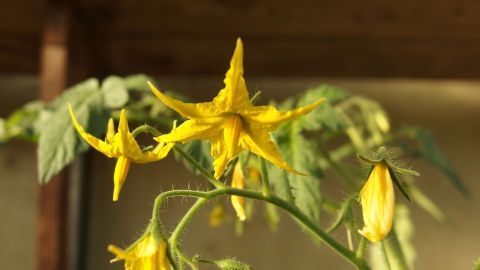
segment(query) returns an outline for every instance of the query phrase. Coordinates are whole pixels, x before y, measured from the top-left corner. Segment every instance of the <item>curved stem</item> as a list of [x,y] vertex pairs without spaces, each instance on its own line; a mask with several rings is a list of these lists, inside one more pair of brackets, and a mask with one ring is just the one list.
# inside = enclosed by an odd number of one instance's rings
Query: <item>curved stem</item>
[[228,187],[227,187],[205,192],[188,190],[174,190],[162,193],[158,196],[156,200],[162,201],[166,198],[176,196],[193,197],[200,198],[197,201],[187,213],[184,218],[180,221],[179,225],[172,235],[170,242],[172,246],[177,244],[180,235],[195,213],[204,204],[209,200],[224,195],[236,195],[263,201],[268,202],[286,211],[301,223],[322,241],[350,262],[359,270],[368,270],[370,269],[363,258],[358,258],[354,252],[345,247],[320,228],[295,206],[290,204],[286,201],[279,198],[273,195],[267,197],[260,193],[255,191],[239,189]]

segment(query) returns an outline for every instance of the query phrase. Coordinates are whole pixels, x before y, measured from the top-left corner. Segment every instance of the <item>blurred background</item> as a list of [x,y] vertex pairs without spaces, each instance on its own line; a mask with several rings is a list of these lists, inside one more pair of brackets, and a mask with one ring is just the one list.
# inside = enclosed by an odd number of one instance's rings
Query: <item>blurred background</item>
[[[446,213],[448,221],[441,224],[413,204],[412,212],[415,229],[415,243],[418,252],[417,269],[470,269],[475,259],[480,256],[480,211],[478,168],[480,103],[480,34],[479,30],[480,4],[475,1],[306,1],[222,1],[100,0],[52,1],[4,0],[0,13],[0,117],[5,117],[16,108],[33,99],[50,99],[67,86],[89,77],[103,77],[110,74],[123,75],[142,72],[154,76],[163,89],[176,90],[197,100],[209,100],[219,91],[237,37],[242,37],[245,45],[246,80],[250,90],[262,89],[264,102],[272,98],[279,100],[322,83],[328,83],[379,101],[389,114],[394,128],[406,123],[425,127],[431,131],[471,192],[471,198],[466,198],[445,182],[437,172],[423,163],[411,163],[422,174],[418,184]],[[76,265],[83,269],[122,269],[122,263],[108,264],[112,256],[105,249],[109,243],[127,245],[141,234],[148,220],[155,195],[174,186],[205,185],[170,157],[166,161],[142,166],[133,166],[120,201],[115,204],[111,202],[111,180],[114,162],[96,153],[86,153],[88,184],[81,186],[87,196],[80,211],[71,207],[79,201],[67,191],[75,186],[58,184],[59,180],[74,179],[79,170],[73,166],[69,176],[61,175],[48,185],[60,188],[45,191],[37,185],[35,144],[16,141],[0,146],[0,243],[4,243],[0,257],[1,269],[38,269],[61,270]],[[217,258],[229,255],[251,264],[257,269],[350,269],[349,265],[326,247],[319,247],[300,231],[287,215],[283,215],[278,232],[272,233],[259,214],[247,223],[243,237],[234,236],[234,212],[229,212],[223,225],[218,228],[208,227],[208,208],[190,224],[184,243],[187,251]],[[78,233],[57,241],[57,247],[65,247],[67,262],[47,252],[53,247],[45,244],[45,237],[66,223],[75,223]],[[171,200],[162,213],[167,223],[174,224],[192,202]],[[321,184],[328,190],[342,196],[342,188],[334,177],[327,177]]]

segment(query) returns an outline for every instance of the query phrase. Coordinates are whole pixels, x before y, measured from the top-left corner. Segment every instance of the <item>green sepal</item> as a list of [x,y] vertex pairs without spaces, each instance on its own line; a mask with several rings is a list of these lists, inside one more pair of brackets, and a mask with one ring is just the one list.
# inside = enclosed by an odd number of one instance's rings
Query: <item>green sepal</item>
[[411,201],[411,198],[407,190],[401,183],[398,179],[393,169],[389,166],[388,167],[389,172],[394,184],[396,185],[401,192],[404,197],[409,201]]
[[357,154],[357,158],[366,164],[371,165],[375,165],[381,162],[383,161],[381,160],[371,158],[368,158],[358,153]]

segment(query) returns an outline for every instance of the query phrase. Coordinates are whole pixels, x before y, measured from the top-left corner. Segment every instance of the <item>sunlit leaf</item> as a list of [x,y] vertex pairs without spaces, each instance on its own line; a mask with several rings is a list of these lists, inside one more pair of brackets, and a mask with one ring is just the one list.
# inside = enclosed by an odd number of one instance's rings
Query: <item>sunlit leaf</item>
[[128,92],[125,84],[124,79],[117,76],[109,76],[102,82],[101,89],[103,96],[104,103],[106,108],[119,108],[123,106],[128,102],[129,98]]
[[304,106],[313,102],[321,98],[325,98],[328,100],[308,114],[299,119],[303,129],[308,130],[317,130],[321,128],[327,129],[333,131],[338,131],[345,127],[345,124],[342,118],[335,110],[332,106],[333,103],[346,97],[348,95],[343,90],[329,85],[320,85],[322,86],[307,90],[303,96],[299,99],[298,106]]
[[97,136],[105,132],[106,124],[106,116],[103,109],[101,94],[97,80],[91,79],[70,88],[66,90],[64,94],[54,101],[49,110],[44,112],[41,122],[41,126],[37,152],[38,154],[38,162],[39,180],[41,184],[46,184],[49,180],[74,159],[77,154],[88,149],[88,145],[79,137],[72,123],[67,110],[67,102],[71,103],[79,122],[83,124],[89,132]]
[[314,221],[319,221],[322,199],[319,185],[320,179],[323,175],[316,159],[314,145],[301,134],[300,124],[298,120],[283,125],[274,133],[276,141],[284,157],[290,166],[303,173],[308,174],[308,176],[288,173],[279,170],[273,167],[269,167],[272,174],[271,178],[278,195],[287,200],[291,200],[290,196],[293,195],[293,199],[298,208]]

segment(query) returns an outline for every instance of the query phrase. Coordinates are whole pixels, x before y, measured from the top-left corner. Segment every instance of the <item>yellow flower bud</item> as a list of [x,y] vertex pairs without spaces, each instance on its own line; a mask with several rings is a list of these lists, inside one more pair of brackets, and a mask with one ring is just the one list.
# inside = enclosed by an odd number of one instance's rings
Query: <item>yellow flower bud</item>
[[362,207],[364,226],[359,232],[362,235],[374,243],[385,238],[391,230],[393,221],[395,198],[392,179],[387,164],[382,162],[374,165],[366,183],[360,192],[360,199]]
[[126,250],[123,250],[117,246],[111,245],[107,246],[109,251],[116,255],[116,259],[110,260],[113,262],[121,260],[125,260],[125,270],[170,270],[171,268],[167,255],[167,245],[165,241],[157,239],[151,232],[146,234],[132,246]]

